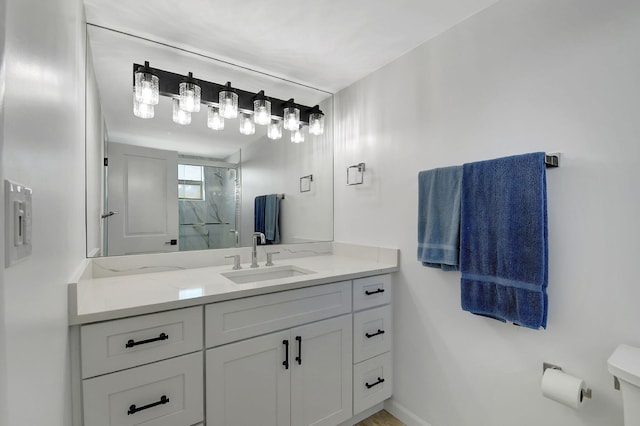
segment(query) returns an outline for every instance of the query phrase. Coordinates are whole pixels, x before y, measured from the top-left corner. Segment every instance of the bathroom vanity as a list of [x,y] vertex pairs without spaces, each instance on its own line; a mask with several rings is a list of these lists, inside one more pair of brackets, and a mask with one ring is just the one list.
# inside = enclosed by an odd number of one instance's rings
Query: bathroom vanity
[[[392,395],[391,272],[398,270],[397,250],[317,242],[311,250],[290,251],[290,257],[274,259],[275,266],[250,268],[233,271],[223,258],[229,253],[201,254],[203,264],[182,265],[180,256],[158,255],[88,260],[69,289],[74,392],[74,426],[123,426],[143,424],[156,426],[347,425]],[[247,259],[244,249],[235,249],[233,253]]]

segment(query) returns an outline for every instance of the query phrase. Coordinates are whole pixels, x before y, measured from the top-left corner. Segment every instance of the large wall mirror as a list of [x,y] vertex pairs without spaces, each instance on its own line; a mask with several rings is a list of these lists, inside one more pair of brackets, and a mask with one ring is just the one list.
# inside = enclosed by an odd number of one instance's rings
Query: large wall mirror
[[[253,207],[264,202],[265,196],[277,199],[277,238],[270,238],[269,245],[333,240],[333,98],[331,93],[298,84],[184,50],[97,26],[87,25],[86,120],[86,199],[87,257],[239,247],[250,245],[258,218]],[[207,127],[207,105],[192,115],[190,125],[175,124],[172,119],[172,98],[162,95],[151,119],[142,119],[133,115],[133,64],[143,64],[148,60],[152,67],[184,75],[190,72],[198,79],[223,84],[232,81],[233,87],[252,92],[263,90],[267,96],[280,99],[294,98],[296,103],[310,106],[319,105],[325,116],[325,134],[316,136],[303,129],[304,143],[292,143],[289,131],[284,130],[282,140],[268,140],[266,126],[257,125],[254,135],[240,134],[238,119],[227,119],[223,130],[213,130]]]

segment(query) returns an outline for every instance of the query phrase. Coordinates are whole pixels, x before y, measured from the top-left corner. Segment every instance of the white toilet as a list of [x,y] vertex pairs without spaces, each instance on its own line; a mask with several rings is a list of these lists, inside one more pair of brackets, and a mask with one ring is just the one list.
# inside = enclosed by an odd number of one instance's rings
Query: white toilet
[[640,348],[624,345],[619,345],[608,360],[608,371],[618,379],[622,395],[624,414],[624,426],[640,426]]

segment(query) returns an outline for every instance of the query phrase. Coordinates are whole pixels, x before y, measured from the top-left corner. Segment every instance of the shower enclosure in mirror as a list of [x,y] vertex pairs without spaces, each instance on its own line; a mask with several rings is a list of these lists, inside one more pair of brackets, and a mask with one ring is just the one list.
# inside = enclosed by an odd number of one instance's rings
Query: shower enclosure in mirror
[[[278,213],[279,239],[272,241],[288,244],[300,242],[329,241],[333,238],[333,100],[330,93],[277,78],[179,48],[87,24],[86,105],[86,201],[87,253],[88,257],[224,248],[250,245],[257,221],[254,209],[256,197],[278,194],[279,206]],[[172,97],[161,96],[152,119],[141,119],[133,115],[133,87],[132,64],[147,62],[153,67],[184,75],[192,71],[194,78],[223,84],[229,81],[237,88],[256,93],[262,90],[271,98],[284,99],[294,98],[297,104],[319,105],[325,116],[325,134],[317,136],[304,131],[304,143],[293,143],[287,129],[280,140],[267,139],[267,126],[257,125],[254,135],[240,134],[238,119],[226,119],[224,129],[215,131],[207,127],[207,106],[192,114],[191,125],[179,125],[172,121]],[[314,175],[314,181],[309,192],[299,192],[299,178]]]

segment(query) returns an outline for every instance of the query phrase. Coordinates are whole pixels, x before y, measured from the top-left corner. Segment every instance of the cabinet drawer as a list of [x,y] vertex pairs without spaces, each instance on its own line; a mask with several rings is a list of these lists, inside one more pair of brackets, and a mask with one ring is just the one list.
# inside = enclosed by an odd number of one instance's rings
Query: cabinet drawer
[[354,314],[354,344],[353,351],[354,363],[356,363],[391,350],[392,342],[391,305],[388,305],[360,312]]
[[212,304],[205,307],[206,346],[211,347],[307,323],[351,312],[351,281],[335,283],[251,297]]
[[354,365],[354,377],[353,384],[354,398],[354,415],[355,415],[391,397],[393,385],[392,380],[392,364],[391,351]]
[[146,426],[189,426],[203,421],[203,356],[201,352],[191,354],[83,381],[84,419],[84,426],[131,426],[144,424]]
[[81,328],[82,377],[87,378],[136,366],[184,354],[202,349],[202,306],[184,309],[87,325]]
[[391,297],[391,279],[390,275],[382,275],[357,279],[353,280],[353,305],[354,311],[356,311],[390,303]]

